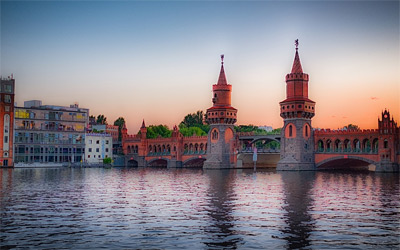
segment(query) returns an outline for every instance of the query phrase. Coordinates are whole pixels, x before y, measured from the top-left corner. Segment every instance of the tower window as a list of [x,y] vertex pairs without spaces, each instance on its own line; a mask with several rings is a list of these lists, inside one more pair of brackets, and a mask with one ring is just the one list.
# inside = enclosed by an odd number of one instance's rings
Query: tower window
[[213,140],[217,140],[218,138],[218,134],[217,130],[214,130],[212,133],[212,138]]
[[308,125],[306,125],[305,128],[305,136],[308,137]]
[[289,137],[292,137],[293,135],[293,128],[291,124],[289,127]]
[[385,138],[384,143],[384,148],[388,148],[388,142]]

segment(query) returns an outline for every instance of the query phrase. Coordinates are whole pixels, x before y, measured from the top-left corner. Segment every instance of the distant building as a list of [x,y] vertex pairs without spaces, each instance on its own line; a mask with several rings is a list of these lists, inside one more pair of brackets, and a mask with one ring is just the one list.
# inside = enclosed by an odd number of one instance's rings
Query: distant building
[[92,132],[93,131],[94,131],[106,133],[111,135],[114,143],[117,142],[118,142],[118,126],[112,125],[101,124],[97,124],[95,125],[91,125]]
[[106,133],[89,133],[85,135],[86,142],[85,145],[85,162],[90,163],[102,163],[104,158],[108,158],[107,157],[111,158],[113,157],[112,148],[113,143],[113,139],[111,135]]
[[257,128],[265,130],[267,132],[272,132],[273,130],[272,126],[260,126]]
[[85,131],[88,123],[89,109],[79,108],[78,104],[74,104],[69,107],[50,105],[42,105],[41,101],[36,100],[24,102],[24,107],[15,107],[15,158],[15,163],[52,163],[79,162],[83,160],[85,145]]
[[13,144],[14,122],[14,103],[15,85],[15,81],[12,76],[7,78],[1,78],[0,95],[0,167],[14,166],[13,157]]

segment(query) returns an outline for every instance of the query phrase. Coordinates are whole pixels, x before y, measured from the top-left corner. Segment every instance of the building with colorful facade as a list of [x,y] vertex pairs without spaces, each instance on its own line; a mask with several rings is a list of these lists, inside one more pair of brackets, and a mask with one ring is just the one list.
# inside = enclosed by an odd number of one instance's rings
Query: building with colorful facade
[[15,107],[15,138],[14,145],[15,153],[14,158],[16,164],[21,163],[48,163],[50,164],[72,162],[79,162],[83,160],[85,145],[85,131],[88,123],[89,111],[88,109],[81,108],[76,104],[69,107],[49,105],[42,105],[41,101],[29,101],[24,103],[24,107]]

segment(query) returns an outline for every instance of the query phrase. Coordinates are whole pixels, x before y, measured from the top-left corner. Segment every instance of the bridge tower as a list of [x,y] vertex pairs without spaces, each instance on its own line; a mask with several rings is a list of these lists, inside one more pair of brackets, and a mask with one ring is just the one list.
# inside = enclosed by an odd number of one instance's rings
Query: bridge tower
[[381,121],[378,117],[379,142],[378,145],[379,162],[377,166],[376,171],[385,172],[399,172],[398,158],[400,158],[398,153],[400,149],[400,129],[397,124],[391,116],[389,111],[385,110],[382,114]]
[[314,148],[313,129],[312,131],[311,120],[315,114],[315,102],[308,98],[308,87],[309,75],[303,72],[298,51],[298,40],[295,41],[296,49],[295,56],[291,72],[286,75],[286,99],[280,103],[280,116],[284,119],[284,123],[281,134],[281,147],[280,160],[277,165],[277,170],[315,170]]
[[218,83],[213,85],[213,99],[212,97],[213,106],[208,109],[206,113],[208,122],[210,125],[210,129],[208,134],[207,153],[207,159],[204,163],[203,168],[208,169],[213,169],[232,168],[235,166],[236,160],[234,152],[236,141],[236,136],[233,125],[237,119],[237,110],[231,106],[231,96],[232,86],[227,82],[224,70],[224,55],[221,55],[221,68],[219,76]]

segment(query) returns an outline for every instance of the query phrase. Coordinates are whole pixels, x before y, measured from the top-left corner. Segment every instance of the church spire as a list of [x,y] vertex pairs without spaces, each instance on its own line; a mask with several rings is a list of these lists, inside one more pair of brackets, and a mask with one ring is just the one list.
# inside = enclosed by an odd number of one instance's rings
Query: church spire
[[224,65],[223,67],[224,61],[223,63],[224,56],[222,53],[221,58],[221,68],[219,77],[218,82],[217,84],[220,85],[227,85],[227,82],[224,70]]
[[298,51],[298,39],[295,40],[296,51],[294,60],[292,68],[291,73],[303,73],[303,72],[299,56]]
[[141,128],[146,128],[144,119],[143,119]]

